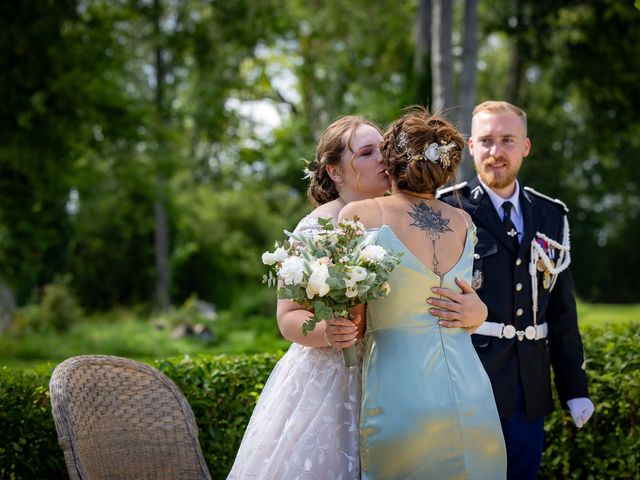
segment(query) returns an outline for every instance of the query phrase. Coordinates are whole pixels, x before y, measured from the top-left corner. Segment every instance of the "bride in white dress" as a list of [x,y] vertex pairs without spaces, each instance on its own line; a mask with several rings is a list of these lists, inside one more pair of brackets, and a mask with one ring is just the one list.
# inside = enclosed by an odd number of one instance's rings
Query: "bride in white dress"
[[[360,478],[358,422],[360,401],[361,372],[359,367],[350,369],[344,366],[341,350],[354,344],[362,335],[364,323],[354,310],[355,321],[336,319],[329,325],[322,322],[304,337],[301,326],[311,313],[289,300],[278,300],[277,315],[278,325],[282,335],[293,343],[275,367],[266,383],[246,430],[228,480],[245,479],[283,480],[296,479],[348,480]],[[307,171],[310,181],[308,197],[317,208],[302,220],[295,229],[302,234],[312,233],[319,228],[317,218],[336,218],[343,206],[352,201],[380,196],[390,187],[380,149],[382,135],[377,127],[360,116],[345,116],[332,123],[323,133],[318,141],[315,160],[308,164]]]

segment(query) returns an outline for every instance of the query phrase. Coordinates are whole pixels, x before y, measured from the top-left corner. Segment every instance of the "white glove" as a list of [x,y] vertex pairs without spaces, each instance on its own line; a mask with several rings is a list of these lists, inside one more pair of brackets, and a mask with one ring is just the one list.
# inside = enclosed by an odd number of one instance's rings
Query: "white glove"
[[582,428],[590,418],[594,411],[594,406],[592,402],[589,398],[583,397],[568,400],[567,403],[572,417],[574,422],[578,428]]

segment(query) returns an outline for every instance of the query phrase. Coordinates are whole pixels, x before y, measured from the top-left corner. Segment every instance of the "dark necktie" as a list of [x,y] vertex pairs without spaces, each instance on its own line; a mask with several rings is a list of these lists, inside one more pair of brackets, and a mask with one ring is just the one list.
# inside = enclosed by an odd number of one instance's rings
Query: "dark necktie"
[[514,205],[509,201],[505,201],[502,206],[504,213],[503,220],[503,224],[507,233],[511,240],[514,250],[517,251],[519,247],[518,237],[518,233],[516,228],[514,224],[511,219],[511,211]]

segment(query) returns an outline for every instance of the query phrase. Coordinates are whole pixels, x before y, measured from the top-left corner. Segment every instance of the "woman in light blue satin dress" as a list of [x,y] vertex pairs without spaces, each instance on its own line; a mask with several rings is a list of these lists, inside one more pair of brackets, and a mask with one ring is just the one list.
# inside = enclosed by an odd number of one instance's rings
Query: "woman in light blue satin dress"
[[458,290],[455,278],[471,283],[475,230],[467,213],[434,199],[434,194],[455,172],[462,159],[463,138],[450,123],[421,109],[415,109],[392,124],[384,135],[383,149],[392,185],[392,196],[352,203],[341,210],[340,219],[358,216],[369,230],[371,242],[403,254],[400,263],[390,277],[391,292],[388,297],[369,303],[367,310],[360,427],[360,454],[363,479],[469,479],[496,480],[506,478],[506,455],[500,423],[489,380],[472,345],[469,329],[444,329],[425,303],[435,286]]

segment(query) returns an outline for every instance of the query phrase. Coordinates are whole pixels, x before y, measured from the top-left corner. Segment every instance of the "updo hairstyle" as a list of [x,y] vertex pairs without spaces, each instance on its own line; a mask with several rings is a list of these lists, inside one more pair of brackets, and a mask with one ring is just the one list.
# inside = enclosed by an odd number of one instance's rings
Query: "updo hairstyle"
[[[346,148],[353,152],[352,143],[356,129],[362,125],[368,125],[379,131],[378,127],[361,116],[344,116],[335,121],[324,130],[317,142],[315,159],[307,162],[305,172],[310,181],[307,191],[307,196],[311,203],[316,207],[339,197],[337,185],[327,172],[327,165],[339,165],[342,158],[342,154]],[[345,133],[347,134],[345,143]]]
[[[452,124],[439,115],[432,115],[424,107],[412,107],[409,111],[389,126],[383,136],[382,154],[387,165],[387,171],[390,178],[395,184],[398,189],[420,193],[435,194],[436,190],[444,185],[450,178],[454,177],[463,159],[464,138]],[[433,161],[428,158],[425,152],[434,142],[439,147],[444,147],[446,161]]]

